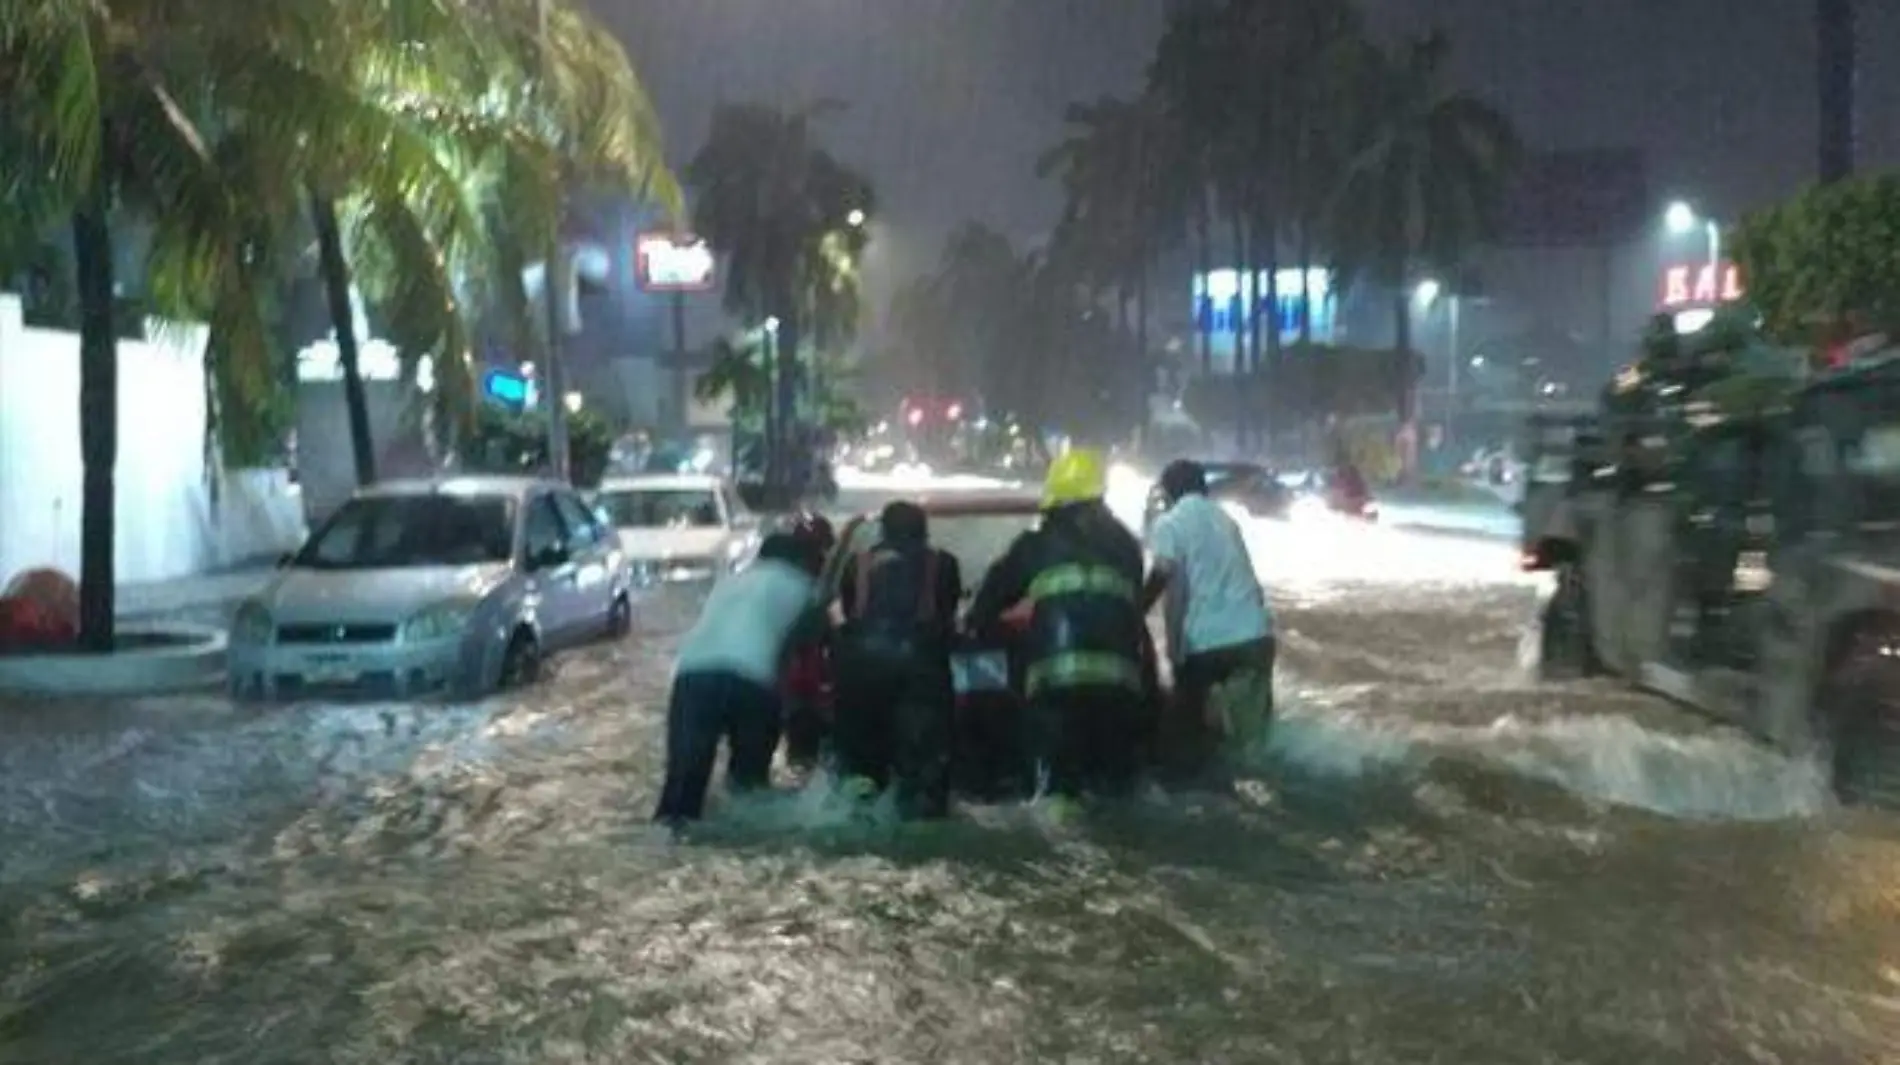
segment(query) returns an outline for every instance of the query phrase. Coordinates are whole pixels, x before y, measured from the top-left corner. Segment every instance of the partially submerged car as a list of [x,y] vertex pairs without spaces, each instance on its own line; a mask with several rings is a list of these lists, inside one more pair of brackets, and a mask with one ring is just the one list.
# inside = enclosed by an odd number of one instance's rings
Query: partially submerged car
[[536,680],[548,652],[630,630],[632,605],[628,567],[613,530],[566,484],[523,477],[454,477],[446,479],[386,482],[360,491],[319,527],[300,550],[284,559],[275,578],[236,612],[229,650],[229,685],[236,696],[266,698],[332,692],[405,697],[438,691],[471,696]]
[[638,581],[649,582],[716,579],[744,565],[755,554],[760,538],[759,524],[739,503],[735,489],[724,479],[713,475],[674,473],[608,478],[592,496],[601,518],[613,527]]
[[[955,749],[952,757],[954,785],[959,794],[990,800],[1024,796],[1034,789],[1034,777],[1023,735],[1025,665],[1019,643],[1027,617],[1020,611],[998,631],[964,638],[952,653],[952,664],[956,701]],[[1038,498],[1030,493],[955,494],[918,500],[928,517],[931,544],[957,558],[969,596],[1019,535],[1034,528],[1041,518]],[[851,558],[875,545],[881,534],[876,514],[863,514],[846,521],[824,573],[825,589],[835,596]],[[1153,717],[1158,718],[1163,696],[1151,639],[1144,646]]]

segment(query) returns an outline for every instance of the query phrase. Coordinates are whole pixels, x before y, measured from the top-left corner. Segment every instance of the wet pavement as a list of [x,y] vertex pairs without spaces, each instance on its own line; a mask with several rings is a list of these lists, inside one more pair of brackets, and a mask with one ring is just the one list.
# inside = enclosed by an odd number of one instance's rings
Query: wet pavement
[[691,842],[674,845],[645,825],[658,782],[663,681],[695,595],[672,588],[645,602],[630,640],[566,656],[545,686],[474,705],[234,708],[210,696],[110,706],[10,707],[0,738],[0,1061],[41,1063],[1070,1062],[1878,1062],[1900,1057],[1900,818],[1833,808],[1815,770],[1610,685],[1534,686],[1523,651],[1538,588],[1510,574],[1510,548],[1377,530],[1292,531],[1262,524],[1252,534],[1280,611],[1283,721],[1233,797],[1153,795],[1058,828],[1023,806],[966,808],[948,824],[903,827],[845,810],[820,787],[718,812]]

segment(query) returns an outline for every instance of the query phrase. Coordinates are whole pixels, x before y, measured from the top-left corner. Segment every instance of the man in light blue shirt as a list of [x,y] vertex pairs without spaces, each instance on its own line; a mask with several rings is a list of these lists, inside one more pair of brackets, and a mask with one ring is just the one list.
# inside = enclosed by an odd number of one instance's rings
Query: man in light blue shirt
[[826,624],[816,576],[821,564],[808,544],[788,532],[767,536],[753,565],[716,583],[698,620],[681,642],[668,707],[666,776],[655,820],[675,825],[700,818],[721,738],[729,744],[727,779],[735,792],[767,788],[771,762],[778,742],[781,716],[780,673],[788,645]]

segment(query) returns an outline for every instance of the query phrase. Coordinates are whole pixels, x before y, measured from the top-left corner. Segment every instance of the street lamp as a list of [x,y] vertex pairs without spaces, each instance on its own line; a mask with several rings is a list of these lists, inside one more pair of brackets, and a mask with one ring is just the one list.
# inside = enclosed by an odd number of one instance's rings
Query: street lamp
[[1678,200],[1670,204],[1665,213],[1664,221],[1669,232],[1676,235],[1684,235],[1691,232],[1699,225],[1704,228],[1707,239],[1709,264],[1713,273],[1720,274],[1721,237],[1719,224],[1715,220],[1701,217],[1689,202]]
[[1454,435],[1452,423],[1456,416],[1460,385],[1460,333],[1462,301],[1457,291],[1447,294],[1445,286],[1439,280],[1428,278],[1418,283],[1414,291],[1414,300],[1421,309],[1429,309],[1437,303],[1441,296],[1445,297],[1448,312],[1447,391],[1447,435]]
[[852,209],[848,214],[846,220],[848,225],[853,228],[860,228],[864,226],[867,220],[866,213],[861,209]]

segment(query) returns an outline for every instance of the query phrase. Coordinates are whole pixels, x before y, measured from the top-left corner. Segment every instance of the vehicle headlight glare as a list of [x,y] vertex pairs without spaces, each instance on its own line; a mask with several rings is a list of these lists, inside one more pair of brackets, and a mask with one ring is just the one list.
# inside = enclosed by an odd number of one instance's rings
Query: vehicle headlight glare
[[409,619],[403,626],[402,635],[403,642],[426,642],[460,635],[467,627],[473,608],[465,604],[444,604],[421,612]]

